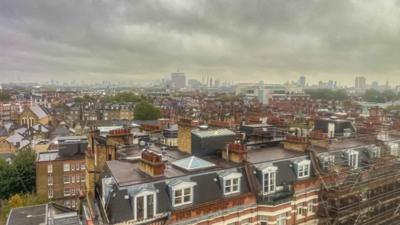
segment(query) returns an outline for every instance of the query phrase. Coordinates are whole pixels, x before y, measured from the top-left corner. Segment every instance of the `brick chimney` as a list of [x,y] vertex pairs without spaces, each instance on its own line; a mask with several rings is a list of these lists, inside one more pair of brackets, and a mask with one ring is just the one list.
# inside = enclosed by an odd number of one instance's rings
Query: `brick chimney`
[[109,133],[107,136],[107,145],[128,145],[132,144],[133,140],[133,135],[130,128],[119,128],[121,129],[116,129],[109,131]]
[[294,151],[300,152],[304,152],[306,149],[308,145],[308,141],[307,138],[299,136],[289,135],[287,135],[285,141],[283,142],[284,146],[284,149]]
[[242,144],[237,141],[238,142],[228,144],[226,150],[222,152],[222,157],[226,160],[231,161],[236,163],[240,163],[247,158],[247,151],[246,146]]
[[139,163],[139,169],[143,172],[149,175],[154,177],[157,176],[164,176],[165,164],[162,160],[162,156],[159,155],[153,152],[148,150],[144,150],[141,155],[141,159]]

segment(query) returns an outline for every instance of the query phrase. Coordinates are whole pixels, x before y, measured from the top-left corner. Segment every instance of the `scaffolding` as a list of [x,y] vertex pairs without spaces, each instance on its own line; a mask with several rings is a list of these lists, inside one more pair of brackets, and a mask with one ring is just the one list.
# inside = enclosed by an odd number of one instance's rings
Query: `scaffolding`
[[321,184],[320,199],[320,205],[318,213],[320,220],[319,224],[324,225],[353,225],[398,224],[400,220],[400,161],[394,156],[390,155],[390,151],[382,144],[379,156],[364,159],[356,169],[351,168],[345,164],[336,163],[323,170],[320,166],[316,151],[311,147],[309,152],[312,163]]

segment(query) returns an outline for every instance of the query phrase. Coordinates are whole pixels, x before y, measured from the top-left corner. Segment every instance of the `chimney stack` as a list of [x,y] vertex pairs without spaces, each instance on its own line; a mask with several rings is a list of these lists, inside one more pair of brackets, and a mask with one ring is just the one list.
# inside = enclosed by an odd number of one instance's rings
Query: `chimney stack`
[[245,145],[240,143],[241,142],[237,141],[234,143],[228,144],[226,150],[222,152],[222,157],[226,160],[231,161],[236,163],[240,163],[247,158],[247,150]]
[[139,163],[139,169],[143,172],[149,175],[154,177],[159,176],[164,176],[165,164],[162,160],[162,156],[159,155],[153,152],[148,150],[144,150],[141,155],[141,159]]

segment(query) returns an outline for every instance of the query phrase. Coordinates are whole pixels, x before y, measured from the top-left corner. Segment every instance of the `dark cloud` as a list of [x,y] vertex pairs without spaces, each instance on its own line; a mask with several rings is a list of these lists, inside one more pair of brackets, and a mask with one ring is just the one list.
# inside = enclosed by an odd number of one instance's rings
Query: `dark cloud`
[[368,1],[358,0],[269,0],[265,1],[211,0],[188,1],[168,0],[153,1],[149,0],[119,0],[37,0],[33,1],[13,0],[1,0],[0,5],[0,73],[4,80],[19,79],[83,79],[87,80],[100,79],[127,79],[148,80],[160,78],[178,68],[193,77],[209,74],[225,79],[243,81],[264,79],[268,82],[279,82],[295,78],[300,74],[305,74],[312,80],[338,79],[345,83],[351,83],[354,75],[363,74],[372,79],[397,81],[399,73],[398,62],[400,58],[400,15],[399,0]]

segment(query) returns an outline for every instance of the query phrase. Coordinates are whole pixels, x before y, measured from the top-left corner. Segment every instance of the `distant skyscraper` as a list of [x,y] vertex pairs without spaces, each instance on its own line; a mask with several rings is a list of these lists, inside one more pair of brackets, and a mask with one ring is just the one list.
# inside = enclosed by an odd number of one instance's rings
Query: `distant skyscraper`
[[171,83],[173,87],[178,89],[183,88],[186,86],[186,75],[184,73],[180,73],[176,72],[178,73],[172,73],[171,76]]
[[366,89],[366,78],[362,76],[358,76],[360,77],[356,77],[355,80],[355,88],[359,90],[363,90]]
[[379,82],[377,81],[373,81],[371,85],[372,88],[375,89],[379,89]]
[[298,85],[302,87],[305,87],[306,83],[306,77],[304,76],[300,76],[298,81]]

